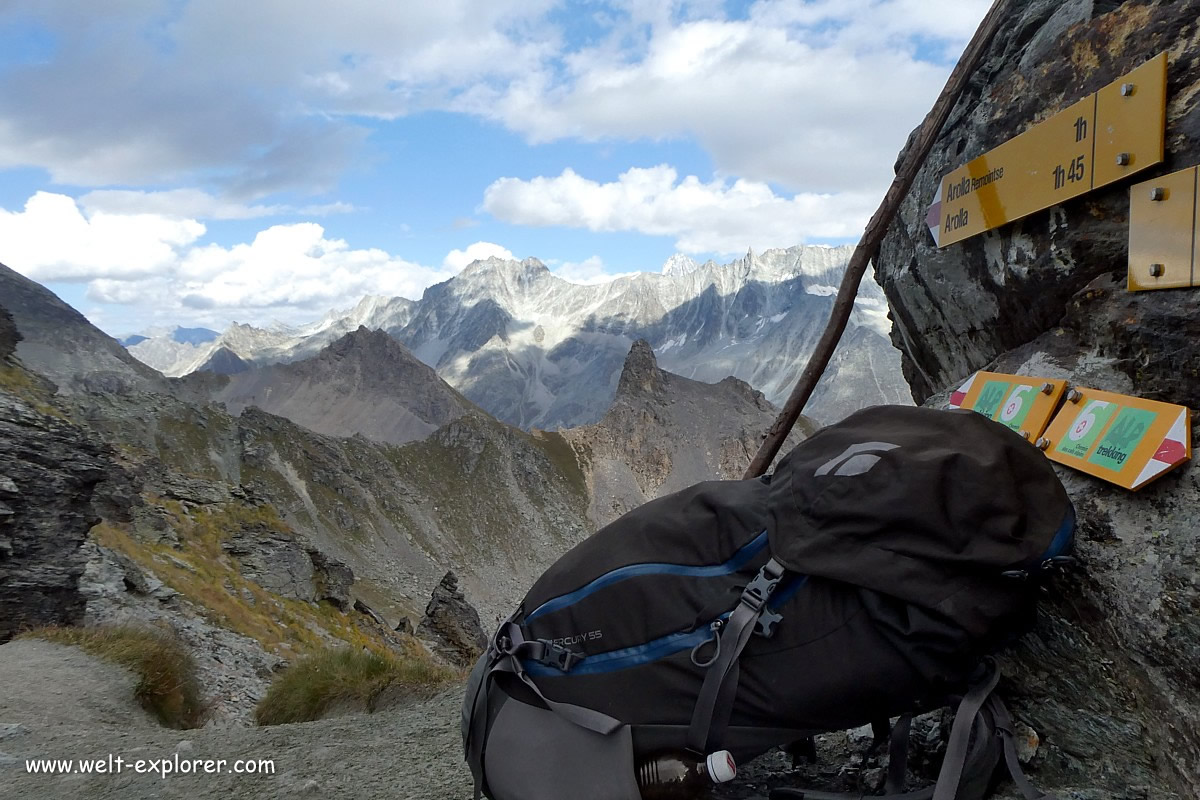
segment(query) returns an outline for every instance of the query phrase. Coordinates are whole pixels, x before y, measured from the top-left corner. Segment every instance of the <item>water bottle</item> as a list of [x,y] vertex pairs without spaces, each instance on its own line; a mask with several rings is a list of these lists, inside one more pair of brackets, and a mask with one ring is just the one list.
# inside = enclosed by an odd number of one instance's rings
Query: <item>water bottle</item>
[[699,761],[686,755],[675,753],[661,754],[638,763],[636,770],[636,778],[643,800],[684,800],[701,795],[705,789],[733,779],[736,773],[736,765],[730,751],[720,750]]

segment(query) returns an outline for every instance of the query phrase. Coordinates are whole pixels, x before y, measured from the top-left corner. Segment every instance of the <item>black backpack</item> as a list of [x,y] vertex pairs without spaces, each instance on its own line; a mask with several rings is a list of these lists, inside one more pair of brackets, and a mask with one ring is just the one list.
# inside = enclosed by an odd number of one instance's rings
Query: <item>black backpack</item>
[[[873,724],[885,736],[888,718],[897,717],[888,791],[901,792],[910,715],[957,703],[959,707],[937,789],[905,797],[981,797],[1000,757],[1016,768],[1008,713],[992,694],[997,674],[985,658],[1032,626],[1039,574],[1067,559],[1074,532],[1074,509],[1048,460],[1017,433],[974,412],[875,406],[820,431],[783,457],[773,475],[754,480],[705,482],[634,509],[577,546],[546,571],[496,633],[469,680],[463,711],[463,741],[478,791],[496,800],[638,800],[634,761],[666,750],[704,754],[727,748],[739,760],[825,732]],[[1020,788],[1041,796],[1020,776]],[[806,791],[793,797],[831,797]]]

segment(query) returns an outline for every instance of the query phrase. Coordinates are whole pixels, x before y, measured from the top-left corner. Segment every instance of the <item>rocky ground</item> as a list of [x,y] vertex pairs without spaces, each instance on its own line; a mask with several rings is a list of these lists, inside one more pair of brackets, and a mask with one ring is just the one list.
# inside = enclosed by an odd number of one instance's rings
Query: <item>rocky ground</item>
[[[131,800],[158,798],[353,798],[357,800],[468,800],[472,795],[471,777],[462,760],[459,721],[461,688],[452,689],[434,698],[370,715],[357,714],[308,723],[259,728],[210,727],[193,731],[162,730],[132,702],[131,675],[66,646],[20,640],[0,647],[0,797],[33,800],[71,796]],[[818,738],[818,761],[794,767],[790,756],[775,750],[740,768],[738,779],[716,792],[714,800],[765,800],[771,788],[796,786],[843,791],[879,791],[888,760],[873,747],[867,728]],[[129,766],[117,774],[31,775],[27,759],[108,759],[109,755],[132,761],[166,759],[173,770],[177,761],[227,759],[230,771],[236,759],[272,760],[274,774],[160,774],[135,774]],[[1051,782],[1037,772],[1039,746],[1036,733],[1022,727],[1021,758],[1033,764],[1032,776],[1064,800],[1183,800],[1160,785],[1121,786],[1119,779],[1096,775],[1091,785]],[[913,726],[910,789],[929,784],[936,773],[949,723],[948,715],[937,712],[918,719]],[[1008,785],[997,791],[996,800],[1015,800],[1019,795]]]

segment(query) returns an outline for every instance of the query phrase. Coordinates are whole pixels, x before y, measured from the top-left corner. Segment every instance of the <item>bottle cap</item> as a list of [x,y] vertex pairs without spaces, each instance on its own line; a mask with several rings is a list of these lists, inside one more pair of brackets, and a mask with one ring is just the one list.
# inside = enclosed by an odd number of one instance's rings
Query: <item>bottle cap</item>
[[708,773],[713,782],[718,784],[728,782],[736,776],[736,765],[731,752],[722,749],[707,756],[706,763]]

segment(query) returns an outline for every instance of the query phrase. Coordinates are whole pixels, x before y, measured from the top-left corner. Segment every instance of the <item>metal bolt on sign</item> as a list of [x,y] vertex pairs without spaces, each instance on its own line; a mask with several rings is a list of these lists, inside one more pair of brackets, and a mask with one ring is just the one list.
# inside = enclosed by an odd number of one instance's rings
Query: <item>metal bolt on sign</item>
[[1050,395],[1053,391],[1053,384],[1046,382],[1041,386],[1040,392],[1045,395]]
[[1126,152],[1121,152],[1116,157],[1116,161],[1117,165],[1122,166],[1127,166],[1130,164],[1131,158],[1130,154]]
[[1121,96],[1126,97],[1132,96],[1134,93],[1136,88],[1135,84],[1131,83],[1126,83],[1121,85],[1120,92]]
[[1164,273],[1165,269],[1163,264],[1159,263],[1150,264],[1149,272],[1152,277],[1161,277]]
[[1150,201],[1162,201],[1165,199],[1166,193],[1165,189],[1161,187],[1156,187],[1151,189],[1150,194]]
[[1035,443],[1035,446],[1040,450],[1044,451],[1048,449],[1051,443],[1050,440],[1044,437],[1040,437]]
[[1076,389],[1071,389],[1068,393],[1066,398],[1069,402],[1074,404],[1079,402],[1082,398],[1082,394]]

